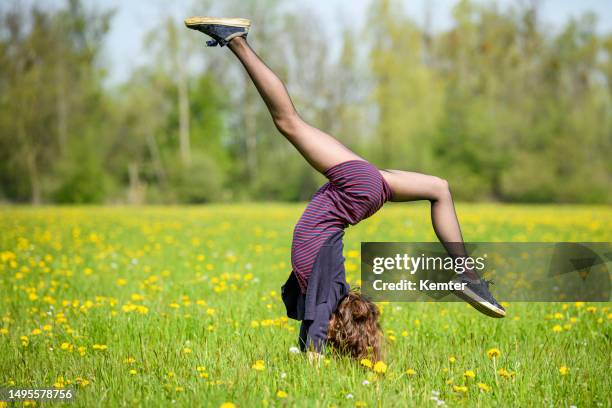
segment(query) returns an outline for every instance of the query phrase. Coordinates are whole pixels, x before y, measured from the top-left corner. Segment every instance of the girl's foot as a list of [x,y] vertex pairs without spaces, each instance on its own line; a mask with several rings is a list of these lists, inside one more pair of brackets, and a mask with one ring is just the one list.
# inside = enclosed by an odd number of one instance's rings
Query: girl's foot
[[476,282],[472,280],[462,274],[460,274],[452,280],[452,282],[464,284],[465,289],[461,290],[453,291],[454,294],[467,302],[476,309],[482,313],[495,318],[501,318],[505,317],[506,311],[497,301],[490,292],[488,287],[491,282],[479,278]]
[[238,37],[246,37],[248,34],[251,22],[247,19],[241,18],[225,18],[203,17],[193,17],[185,19],[185,25],[189,28],[200,31],[214,39],[206,42],[207,46],[214,46],[218,45],[223,46],[227,44],[231,39]]

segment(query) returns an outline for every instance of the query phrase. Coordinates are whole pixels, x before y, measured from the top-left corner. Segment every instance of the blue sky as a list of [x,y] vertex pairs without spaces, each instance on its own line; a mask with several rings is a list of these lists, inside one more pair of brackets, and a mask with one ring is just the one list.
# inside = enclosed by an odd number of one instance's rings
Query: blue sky
[[[198,10],[193,6],[199,2],[192,0],[177,0],[173,1],[155,0],[83,0],[87,5],[99,8],[115,8],[116,12],[105,47],[104,59],[109,68],[109,84],[117,83],[127,79],[132,69],[147,62],[146,57],[142,49],[143,35],[158,23],[160,19],[170,13],[179,21],[193,13],[203,15],[209,14],[206,9]],[[598,17],[598,32],[612,32],[612,0],[541,0],[541,18],[554,30],[570,18],[578,16],[587,11],[593,11]],[[370,0],[284,0],[286,7],[304,7],[312,9],[316,15],[329,26],[334,27],[334,20],[340,19],[344,22],[354,22],[358,27],[363,20]],[[434,30],[447,28],[451,23],[451,10],[458,0],[402,0],[404,10],[417,21],[423,21],[428,7]],[[497,0],[502,7],[518,2],[517,0]],[[63,0],[50,0],[54,3],[62,3]]]

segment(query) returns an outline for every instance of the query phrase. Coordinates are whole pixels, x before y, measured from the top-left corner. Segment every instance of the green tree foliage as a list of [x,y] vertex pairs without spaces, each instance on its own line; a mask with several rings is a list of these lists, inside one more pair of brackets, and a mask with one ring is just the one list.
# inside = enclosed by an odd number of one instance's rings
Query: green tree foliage
[[[541,20],[537,2],[517,2],[504,8],[493,2],[459,1],[452,11],[453,24],[446,30],[433,31],[426,20],[422,26],[407,16],[401,0],[371,0],[363,28],[348,22],[325,28],[316,14],[278,0],[248,1],[230,0],[204,6],[213,14],[251,17],[255,26],[249,37],[256,50],[285,82],[301,115],[380,167],[418,171],[447,177],[459,199],[541,202],[612,202],[612,34],[596,32],[596,17],[587,13],[554,30]],[[242,67],[226,49],[203,50],[204,39],[171,18],[165,18],[148,34],[142,47],[150,62],[134,70],[128,81],[115,87],[103,84],[107,68],[100,59],[113,11],[87,9],[81,0],[70,0],[50,8],[30,7],[15,0],[0,5],[0,201],[42,203],[199,203],[222,200],[307,200],[324,178],[309,168],[273,126],[266,108]]]
[[[99,162],[105,153],[104,144],[97,141],[103,134],[78,140],[79,149],[72,149],[71,144],[100,123],[104,96],[100,84],[102,74],[97,64],[102,38],[108,29],[111,13],[90,13],[76,0],[70,0],[64,9],[52,13],[35,7],[25,11],[17,4],[0,6],[3,29],[0,35],[0,128],[2,193],[8,198],[18,201],[30,200],[36,204],[54,195],[56,185],[64,192],[67,180],[61,180],[62,175],[79,181],[73,188],[78,189],[89,183],[84,178],[94,177],[99,171],[92,171],[96,164],[86,162],[76,151],[88,151],[87,157]],[[104,197],[86,192],[73,191],[73,197]],[[74,174],[81,163],[86,168],[77,178]],[[99,179],[92,178],[89,182],[94,183]],[[84,147],[85,141],[92,142]],[[73,171],[65,171],[69,166]]]

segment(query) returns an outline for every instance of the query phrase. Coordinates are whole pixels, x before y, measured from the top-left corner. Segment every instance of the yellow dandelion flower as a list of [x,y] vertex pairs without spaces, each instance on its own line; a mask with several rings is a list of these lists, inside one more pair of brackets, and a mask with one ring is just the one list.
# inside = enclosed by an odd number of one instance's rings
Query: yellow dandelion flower
[[560,375],[564,376],[569,374],[570,369],[566,366],[561,366],[559,369],[559,371]]
[[127,284],[127,280],[123,278],[119,278],[116,280],[116,284],[119,286],[125,286]]
[[31,334],[34,335],[38,335],[43,332],[40,329],[36,328],[32,330]]
[[0,334],[1,334],[5,335],[9,333],[9,330],[7,328],[3,327],[1,328],[0,329]]
[[477,383],[478,388],[482,391],[485,392],[489,392],[491,389],[491,387],[484,383]]
[[131,375],[135,375],[137,374],[137,370],[135,369],[130,369],[128,373]]
[[236,405],[234,403],[230,402],[225,402],[219,406],[221,407],[219,408],[236,408]]
[[184,390],[184,388],[180,386],[176,386],[175,389],[176,392],[183,392]]
[[192,353],[192,349],[187,347],[183,348],[182,352],[185,354],[189,354]]
[[278,390],[276,394],[277,397],[283,399],[288,397],[288,395],[285,391],[279,390]]
[[453,364],[454,363],[456,362],[456,357],[452,356],[451,355],[448,359],[449,363]]
[[455,385],[454,384],[453,389],[456,392],[463,393],[467,393],[468,389],[467,386],[463,386]]
[[355,407],[365,407],[367,406],[366,402],[362,401],[363,400],[359,400],[355,402]]
[[200,372],[206,371],[206,368],[203,366],[197,366],[196,369],[199,373]]
[[138,305],[136,307],[136,311],[140,314],[146,314],[150,311],[149,310],[146,306]]
[[385,373],[387,369],[387,365],[382,361],[378,361],[374,364],[373,369],[373,371],[380,374],[384,374]]
[[499,349],[495,348],[492,348],[487,351],[487,355],[489,359],[493,359],[498,357],[501,355],[501,351]]
[[558,325],[556,325],[552,328],[553,332],[558,332],[556,333],[563,331],[563,330],[562,326],[557,324]]
[[468,379],[472,379],[476,377],[476,376],[475,372],[471,370],[468,370],[463,373],[463,376]]
[[52,326],[47,324],[48,325],[44,325],[43,328],[44,331],[50,331],[52,330]]
[[64,384],[63,381],[57,381],[53,384],[54,388],[59,389],[64,388]]
[[365,358],[363,359],[361,359],[360,362],[361,365],[366,367],[368,368],[372,368],[372,363],[369,359]]
[[597,307],[593,306],[590,306],[586,308],[586,311],[590,313],[595,313],[597,311]]
[[257,371],[263,371],[265,368],[265,364],[264,360],[257,360],[254,364],[253,362],[252,369],[253,369]]
[[507,370],[503,368],[499,368],[501,369],[498,369],[498,374],[503,377],[506,378],[511,378],[516,373]]
[[414,369],[410,368],[406,370],[406,375],[411,376],[412,376],[416,375],[416,371]]
[[575,302],[575,307],[578,308],[578,309],[583,307],[584,306],[584,302],[577,301],[579,302]]

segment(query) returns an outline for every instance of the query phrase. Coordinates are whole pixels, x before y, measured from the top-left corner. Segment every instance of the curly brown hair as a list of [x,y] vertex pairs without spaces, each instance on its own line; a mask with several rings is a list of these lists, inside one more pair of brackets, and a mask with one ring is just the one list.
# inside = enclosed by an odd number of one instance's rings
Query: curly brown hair
[[365,358],[377,361],[382,358],[383,333],[378,319],[380,312],[377,306],[357,290],[353,289],[340,303],[330,320],[328,332],[328,343],[334,351],[351,357],[358,360]]

